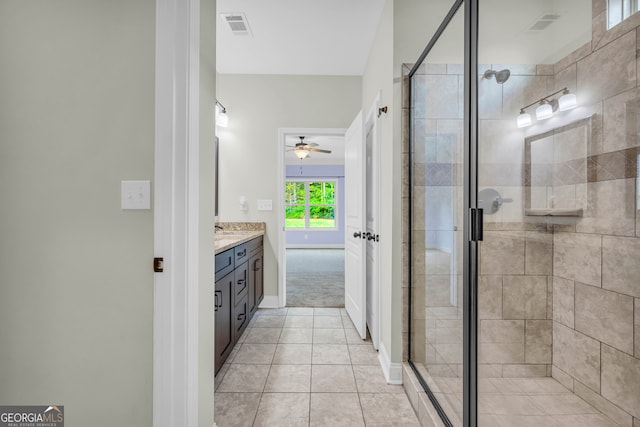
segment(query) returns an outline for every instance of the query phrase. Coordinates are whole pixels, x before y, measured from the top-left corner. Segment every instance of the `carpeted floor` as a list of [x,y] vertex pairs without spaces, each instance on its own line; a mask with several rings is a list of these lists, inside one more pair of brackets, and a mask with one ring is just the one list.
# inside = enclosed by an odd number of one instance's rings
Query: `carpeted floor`
[[344,249],[286,249],[287,279],[286,289],[287,295],[287,306],[324,307],[344,307]]

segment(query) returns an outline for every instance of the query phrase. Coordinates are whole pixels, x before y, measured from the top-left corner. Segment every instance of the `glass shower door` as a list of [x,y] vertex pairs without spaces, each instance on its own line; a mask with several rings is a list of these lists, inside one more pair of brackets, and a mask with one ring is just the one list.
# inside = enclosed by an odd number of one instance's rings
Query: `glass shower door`
[[452,425],[462,425],[463,411],[463,346],[462,271],[463,168],[464,142],[463,123],[464,75],[463,10],[459,9],[422,63],[413,69],[410,76],[411,98],[410,112],[411,144],[411,280],[410,361],[428,386],[432,399]]

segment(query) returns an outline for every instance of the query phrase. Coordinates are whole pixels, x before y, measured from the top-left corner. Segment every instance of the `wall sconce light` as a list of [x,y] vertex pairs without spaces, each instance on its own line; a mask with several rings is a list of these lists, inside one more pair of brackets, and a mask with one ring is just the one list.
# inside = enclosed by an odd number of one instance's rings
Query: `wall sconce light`
[[216,115],[215,119],[216,121],[216,125],[222,127],[227,127],[228,125],[228,121],[229,119],[227,114],[226,109],[217,99],[216,102]]
[[[529,127],[532,123],[531,115],[524,110],[534,105],[539,104],[535,111],[536,120],[540,121],[550,118],[557,111],[566,111],[575,108],[577,105],[577,100],[576,95],[569,92],[568,88],[565,88],[550,94],[526,106],[521,108],[520,112],[516,120],[516,124],[518,128]],[[560,93],[564,94],[559,99],[551,98]]]

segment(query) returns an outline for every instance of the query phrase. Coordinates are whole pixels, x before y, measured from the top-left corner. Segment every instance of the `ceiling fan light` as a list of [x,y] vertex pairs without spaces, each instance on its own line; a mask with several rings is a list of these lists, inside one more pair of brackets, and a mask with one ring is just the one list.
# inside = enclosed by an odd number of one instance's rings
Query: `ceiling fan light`
[[297,157],[301,160],[307,157],[309,152],[303,149],[296,149],[294,151]]

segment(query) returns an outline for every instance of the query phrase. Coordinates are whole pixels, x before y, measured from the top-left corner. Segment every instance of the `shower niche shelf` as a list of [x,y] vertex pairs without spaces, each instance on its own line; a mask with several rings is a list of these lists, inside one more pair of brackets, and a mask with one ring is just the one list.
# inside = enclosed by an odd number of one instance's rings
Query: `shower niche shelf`
[[548,208],[550,209],[542,208],[536,209],[525,209],[525,215],[528,216],[556,217],[582,217],[583,209],[560,209]]

